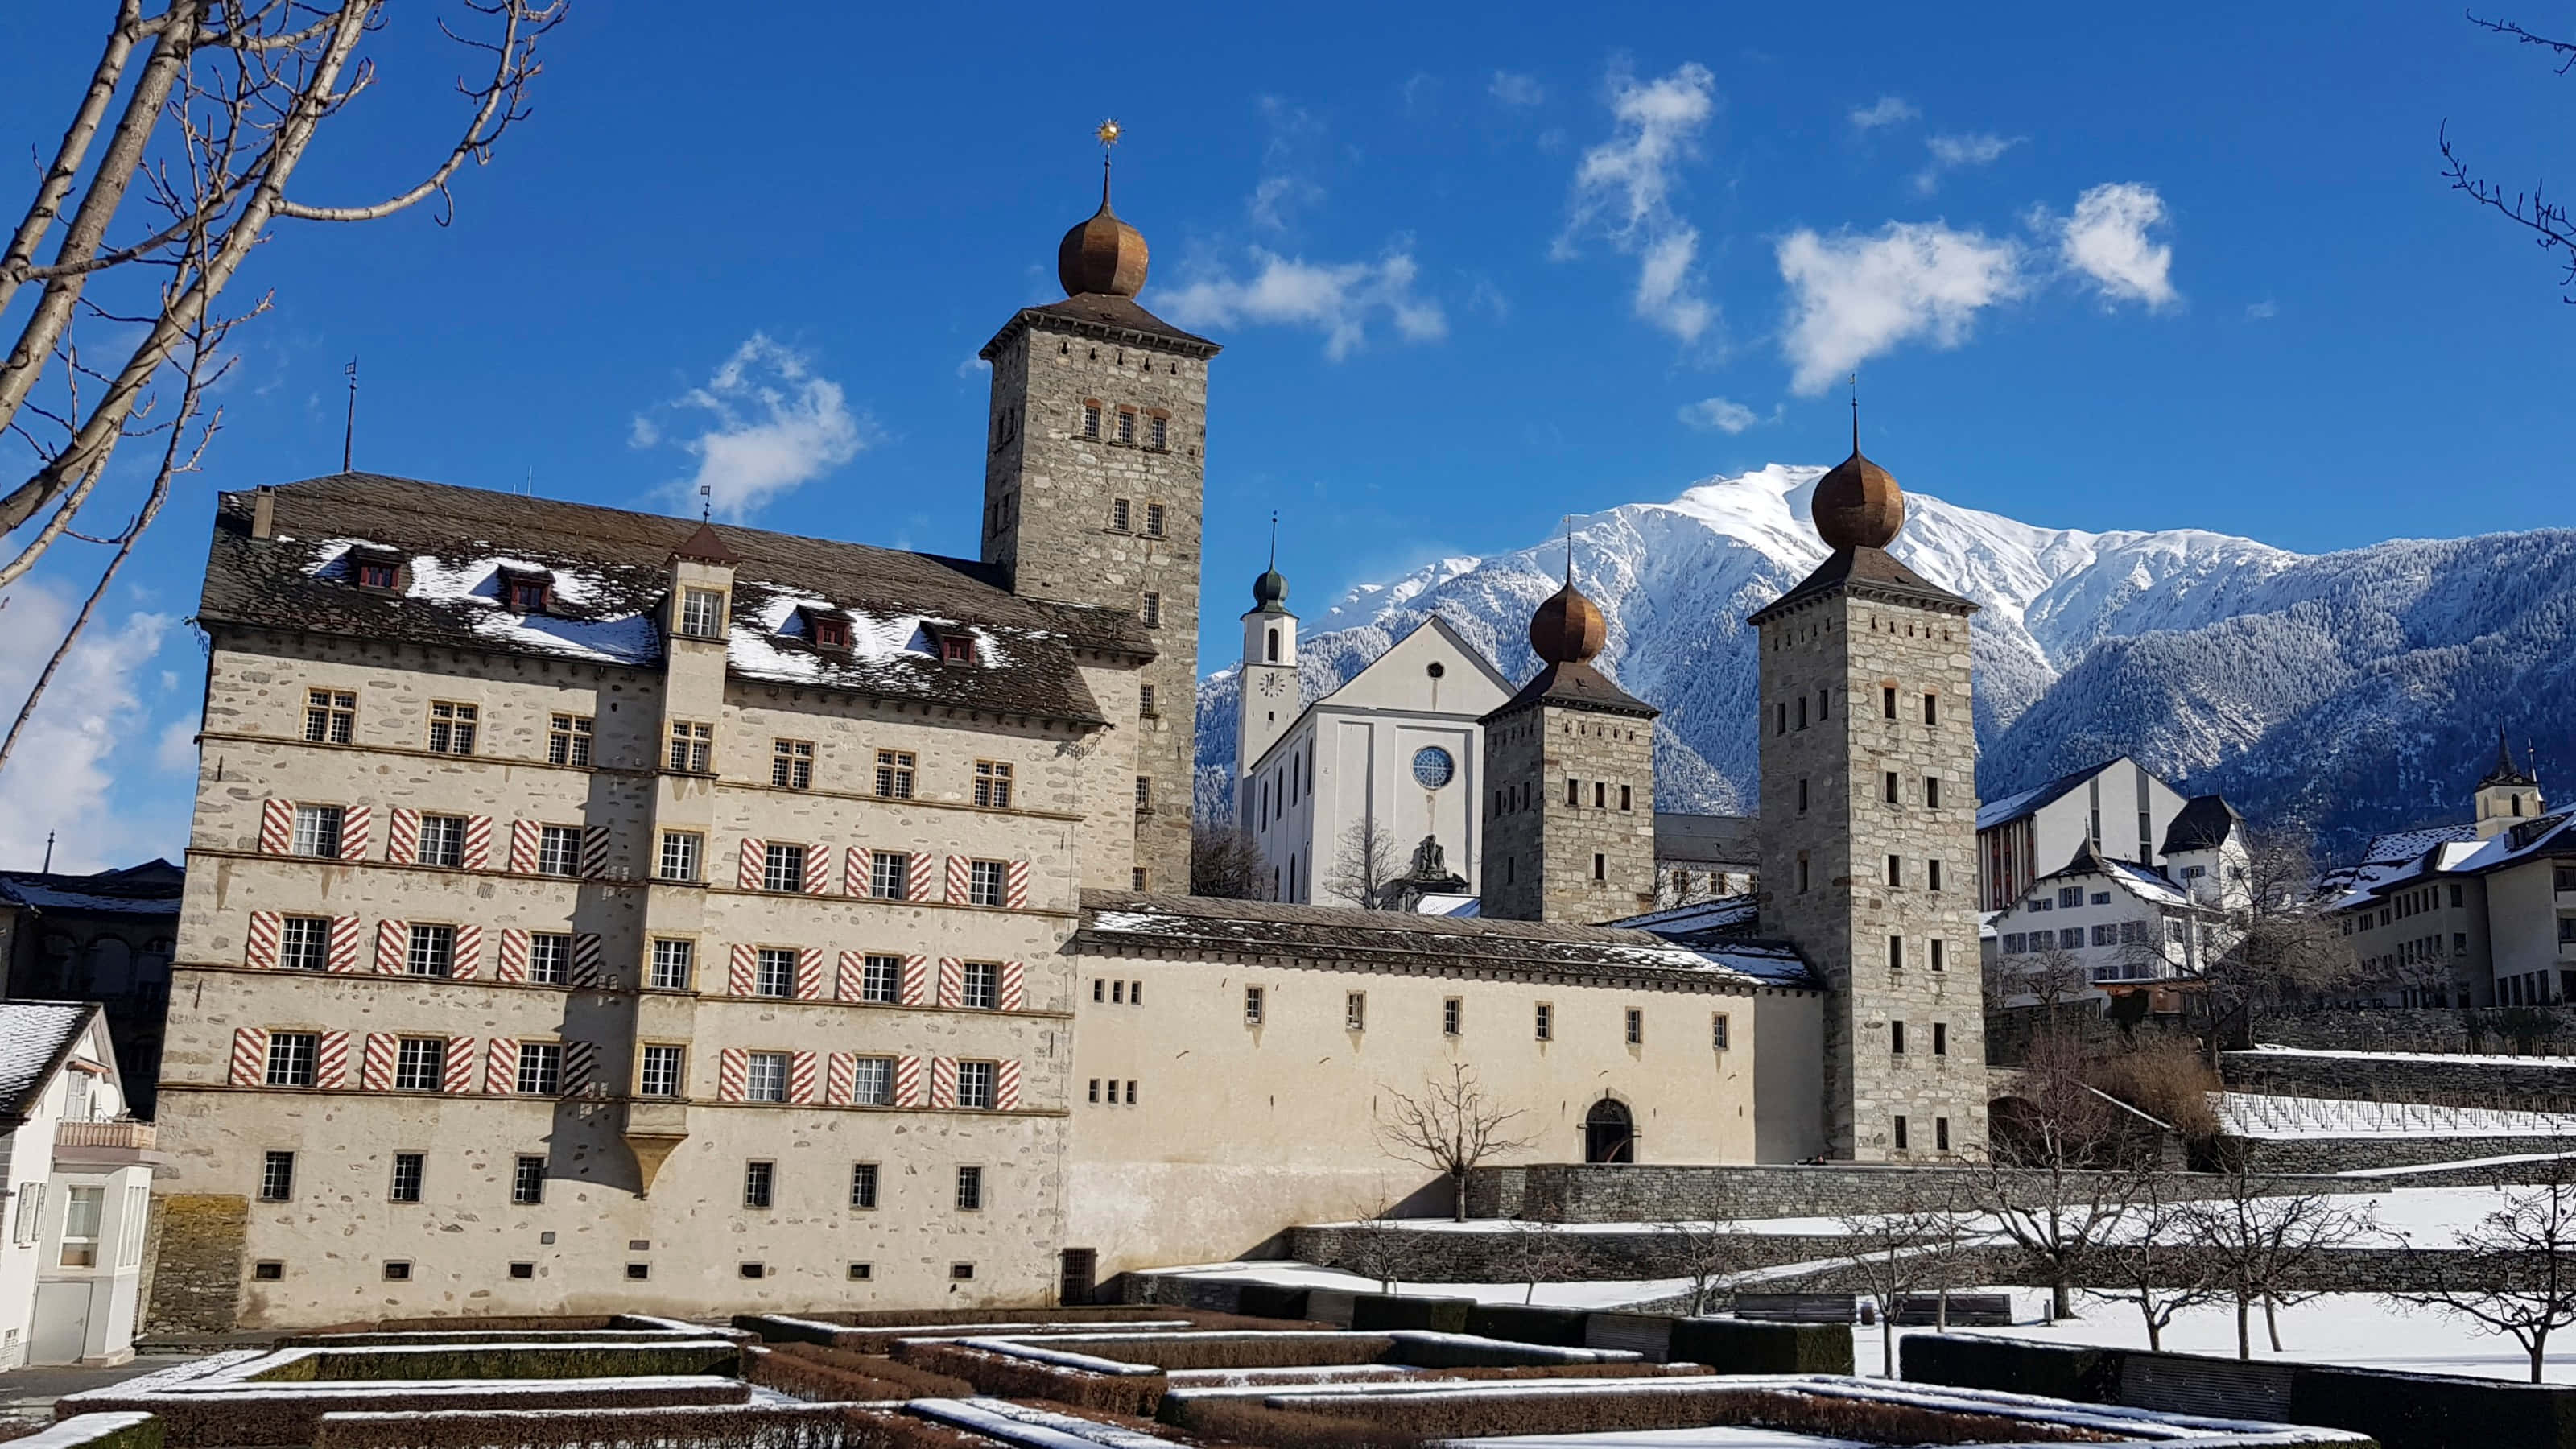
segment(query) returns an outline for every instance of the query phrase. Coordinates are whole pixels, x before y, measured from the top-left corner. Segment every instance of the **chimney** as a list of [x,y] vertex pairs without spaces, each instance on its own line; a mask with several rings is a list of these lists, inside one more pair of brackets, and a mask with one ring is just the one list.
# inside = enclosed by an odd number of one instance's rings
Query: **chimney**
[[262,485],[254,489],[251,537],[257,540],[268,540],[273,536],[274,520],[274,486]]

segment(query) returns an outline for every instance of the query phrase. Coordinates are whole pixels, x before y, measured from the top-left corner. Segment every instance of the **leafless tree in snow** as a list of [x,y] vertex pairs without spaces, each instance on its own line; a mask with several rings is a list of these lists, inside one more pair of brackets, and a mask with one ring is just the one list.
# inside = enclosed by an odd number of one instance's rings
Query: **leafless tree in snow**
[[1449,1079],[1427,1078],[1421,1093],[1410,1094],[1386,1088],[1386,1101],[1373,1110],[1379,1139],[1388,1155],[1438,1171],[1452,1184],[1454,1220],[1464,1221],[1467,1181],[1476,1166],[1530,1146],[1535,1138],[1514,1133],[1513,1124],[1524,1115],[1519,1109],[1506,1110],[1487,1096],[1473,1068],[1453,1063]]
[[2483,1332],[2512,1337],[2527,1354],[2531,1383],[2542,1383],[2548,1344],[2557,1330],[2576,1325],[2576,1180],[2562,1158],[2544,1183],[2510,1191],[2503,1206],[2470,1226],[2452,1230],[2451,1252],[2442,1261],[2443,1286],[2407,1295],[2471,1323]]
[[2239,1359],[2251,1358],[2250,1310],[2262,1306],[2272,1350],[2282,1351],[2276,1310],[2315,1295],[2294,1285],[2310,1280],[2306,1271],[2330,1251],[2377,1238],[2378,1229],[2371,1209],[2348,1209],[2326,1194],[2293,1188],[2239,1163],[2225,1174],[2225,1192],[2190,1206],[2193,1245],[2212,1265],[2216,1284],[2235,1304]]

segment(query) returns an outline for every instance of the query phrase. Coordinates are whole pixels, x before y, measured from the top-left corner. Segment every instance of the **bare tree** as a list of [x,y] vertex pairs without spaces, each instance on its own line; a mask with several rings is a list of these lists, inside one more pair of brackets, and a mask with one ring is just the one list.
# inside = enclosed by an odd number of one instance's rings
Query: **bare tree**
[[1402,874],[1397,864],[1397,845],[1392,834],[1372,816],[1367,816],[1347,827],[1339,838],[1334,859],[1322,882],[1327,893],[1367,910],[1387,907],[1390,893],[1388,887]]
[[2062,1006],[2089,988],[2089,974],[2075,952],[2053,945],[2007,959],[2002,964],[2005,991],[2012,997],[2027,996],[2053,1016]]
[[1381,1291],[1392,1294],[1423,1256],[1418,1236],[1396,1224],[1393,1201],[1381,1201],[1363,1208],[1342,1230],[1344,1244],[1343,1259],[1349,1270],[1380,1282]]
[[1514,1269],[1514,1278],[1526,1284],[1524,1304],[1534,1302],[1535,1287],[1542,1282],[1569,1281],[1579,1276],[1588,1263],[1579,1243],[1559,1224],[1515,1219],[1508,1238],[1507,1259]]
[[2072,1040],[2055,1035],[2038,1038],[1991,1125],[1987,1160],[1972,1181],[1976,1207],[1993,1218],[2000,1233],[2024,1254],[2051,1289],[2054,1316],[2073,1317],[2073,1287],[2106,1248],[2129,1215],[2151,1166],[2143,1168],[2130,1114],[2084,1081],[2085,1061]]
[[2195,1203],[2169,1201],[2159,1181],[2151,1178],[2132,1206],[2119,1244],[2104,1255],[2108,1268],[2116,1274],[2125,1294],[2141,1311],[2151,1351],[2162,1351],[2162,1333],[2181,1311],[2226,1297],[2211,1257],[2198,1250],[2200,1235]]
[[2576,1181],[2562,1161],[2553,1165],[2548,1182],[2510,1193],[2504,1206],[2471,1226],[2454,1230],[2439,1289],[2406,1295],[2469,1322],[2481,1331],[2512,1337],[2528,1355],[2531,1383],[2542,1383],[2548,1344],[2554,1331],[2576,1324]]
[[[2469,196],[2473,201],[2506,217],[2544,251],[2564,253],[2563,286],[2576,287],[2576,219],[2572,219],[2565,203],[2547,198],[2544,184],[2536,182],[2529,192],[2510,192],[2473,168],[2453,145],[2445,122],[2439,134],[2439,151],[2444,163],[2443,174],[2453,189]],[[2482,19],[2471,14],[2470,23],[2521,45],[2540,48],[2556,75],[2565,76],[2576,67],[2576,42],[2538,35],[2515,23]],[[2563,299],[2576,304],[2576,294]]]
[[1875,1304],[1882,1327],[1882,1375],[1895,1378],[1896,1319],[1903,1302],[1928,1289],[1947,1287],[1946,1264],[1958,1240],[1955,1216],[1944,1207],[1913,1204],[1882,1212],[1847,1215],[1839,1219],[1843,1237],[1852,1255],[1851,1267],[1865,1295]]
[[1190,865],[1190,893],[1194,896],[1252,900],[1267,894],[1267,882],[1262,880],[1262,856],[1256,844],[1234,821],[1201,819],[1193,826]]
[[1753,1244],[1735,1223],[1710,1213],[1699,1217],[1676,1217],[1656,1223],[1646,1254],[1647,1269],[1655,1276],[1682,1280],[1687,1284],[1685,1313],[1690,1317],[1717,1311],[1731,1298],[1736,1280],[1755,1265]]
[[[380,0],[164,0],[148,15],[145,0],[120,0],[98,58],[0,259],[0,317],[8,314],[21,288],[36,288],[0,372],[0,436],[14,439],[26,455],[0,464],[23,479],[0,490],[0,589],[19,581],[64,537],[113,546],[110,578],[166,498],[172,477],[193,469],[215,424],[198,416],[203,391],[222,368],[216,353],[229,327],[265,309],[264,301],[224,318],[217,301],[277,220],[360,222],[389,216],[434,197],[448,204],[450,182],[466,161],[487,162],[501,136],[525,115],[538,41],[562,16],[561,0],[459,0],[488,34],[447,33],[479,55],[479,75],[459,82],[469,115],[452,147],[416,179],[384,198],[357,205],[317,205],[290,195],[290,180],[319,133],[374,82],[373,64],[356,53],[383,16]],[[122,441],[159,434],[162,455],[143,500],[123,527],[104,537],[76,529]],[[106,357],[80,348],[75,325],[86,318],[120,329]],[[123,202],[137,189],[152,215],[125,236],[112,236]],[[169,416],[151,423],[155,383],[173,373],[181,396]],[[57,659],[69,649],[95,610],[96,594],[75,617]],[[47,668],[20,714],[31,714],[54,670]]]
[[1473,1068],[1453,1062],[1449,1080],[1426,1079],[1423,1091],[1416,1095],[1388,1089],[1385,1107],[1372,1109],[1377,1132],[1387,1155],[1433,1169],[1449,1178],[1453,1195],[1453,1220],[1464,1222],[1467,1181],[1475,1166],[1530,1146],[1535,1137],[1512,1135],[1511,1124],[1524,1115],[1519,1109],[1505,1110],[1487,1097]]
[[2198,1022],[2211,1068],[2224,1040],[2243,1026],[2257,1007],[2306,998],[2343,973],[2348,956],[2325,909],[2313,837],[2294,823],[2248,834],[2243,860],[2229,863],[2229,876],[2210,891],[2203,918],[2194,925],[2210,939],[2196,949]]
[[2190,1206],[2193,1248],[2210,1263],[2216,1286],[2235,1303],[2238,1357],[2251,1358],[2250,1312],[2255,1305],[2262,1305],[2273,1352],[2281,1352],[2276,1307],[2315,1295],[2296,1287],[2308,1269],[2328,1252],[2377,1235],[2373,1212],[2343,1208],[2327,1195],[2288,1188],[2281,1180],[2260,1175],[2241,1163],[2224,1175],[2225,1193]]

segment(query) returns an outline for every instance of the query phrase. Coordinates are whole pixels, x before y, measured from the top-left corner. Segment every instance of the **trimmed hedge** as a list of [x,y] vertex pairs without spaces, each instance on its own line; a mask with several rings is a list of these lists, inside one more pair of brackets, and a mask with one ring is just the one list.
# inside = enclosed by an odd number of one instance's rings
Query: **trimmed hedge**
[[1712,1318],[1675,1319],[1667,1350],[1670,1359],[1700,1363],[1724,1374],[1761,1374],[1782,1373],[1851,1375],[1854,1371],[1853,1334],[1843,1325],[1774,1323]]
[[2119,1403],[2120,1365],[2126,1350],[1967,1335],[1908,1334],[1898,1341],[1900,1377],[1910,1381],[2038,1395],[2088,1403]]
[[1240,1314],[1253,1317],[1303,1320],[1308,1317],[1309,1289],[1268,1283],[1246,1283],[1242,1287],[1238,1300]]
[[[1416,1395],[1297,1396],[1280,1400],[1297,1414],[1363,1424],[1392,1440],[1504,1437],[1731,1426],[1758,1427],[1875,1444],[1947,1445],[2115,1442],[2109,1434],[2009,1414],[1965,1412],[1786,1389],[1713,1386],[1681,1383],[1660,1391],[1629,1385],[1600,1395],[1563,1390],[1436,1400]],[[1265,1435],[1258,1415],[1206,1410],[1223,1401],[1260,1409],[1261,1400],[1180,1399],[1179,1426],[1264,1445],[1283,1441]]]
[[2348,1429],[2372,1435],[2385,1449],[2451,1449],[2460,1445],[2576,1446],[2576,1390],[2563,1386],[2302,1365],[2293,1373],[2290,1418],[2293,1422]]
[[989,1441],[897,1412],[843,1405],[757,1406],[728,1409],[683,1409],[568,1413],[564,1411],[453,1411],[428,1414],[336,1413],[324,1416],[313,1449],[557,1449],[568,1444],[652,1445],[657,1449],[761,1449],[786,1443],[809,1449],[989,1449]]
[[1420,1449],[1428,1442],[1421,1436],[1366,1423],[1270,1407],[1257,1400],[1229,1399],[1200,1401],[1189,1405],[1185,1420],[1167,1417],[1165,1422],[1180,1425],[1206,1443],[1228,1446],[1259,1446],[1263,1449]]
[[564,1347],[512,1344],[363,1348],[308,1353],[249,1377],[245,1383],[372,1382],[389,1380],[603,1378],[675,1375],[738,1376],[741,1350],[732,1344],[646,1342]]
[[1466,1316],[1467,1333],[1525,1343],[1567,1347],[1584,1347],[1586,1313],[1582,1311],[1519,1305],[1475,1305]]
[[967,1381],[981,1394],[1005,1398],[1033,1398],[1147,1418],[1153,1417],[1169,1384],[1162,1372],[1149,1375],[1110,1375],[1015,1358],[956,1344],[912,1341],[897,1344],[894,1361]]
[[1458,1333],[1467,1332],[1468,1313],[1476,1306],[1474,1300],[1462,1298],[1438,1298],[1375,1294],[1354,1294],[1350,1327],[1357,1331],[1383,1331],[1397,1328]]
[[[302,1445],[311,1443],[326,1412],[355,1412],[360,1404],[370,1413],[416,1416],[448,1410],[471,1400],[455,1391],[410,1391],[398,1384],[357,1394],[326,1392],[293,1393],[280,1386],[234,1393],[139,1394],[120,1400],[114,1386],[82,1396],[80,1411],[136,1411],[159,1416],[169,1443],[199,1449],[252,1445]],[[496,1388],[484,1403],[506,1403],[518,1410],[644,1408],[738,1404],[749,1398],[749,1385],[737,1380],[640,1386],[608,1384]]]
[[1671,1332],[1676,1319],[1669,1316],[1605,1311],[1586,1314],[1584,1322],[1582,1346],[1603,1349],[1621,1349],[1641,1353],[1648,1361],[1661,1362],[1670,1359]]
[[745,1376],[750,1382],[814,1402],[843,1402],[938,1397],[967,1397],[975,1394],[975,1387],[967,1381],[876,1356],[867,1356],[832,1348],[797,1343],[775,1348],[752,1347],[746,1351]]
[[30,1420],[11,1421],[0,1435],[0,1440],[16,1443],[27,1449],[162,1449],[166,1433],[161,1420],[149,1414],[125,1413],[80,1413],[51,1424]]
[[[1272,1332],[1231,1335],[1219,1338],[1185,1338],[1151,1334],[1061,1345],[1068,1350],[1120,1361],[1150,1365],[1167,1370],[1220,1369],[1256,1369],[1368,1364],[1394,1361],[1386,1357],[1396,1348],[1396,1340],[1385,1335],[1355,1334],[1314,1337]],[[1053,1340],[1037,1339],[1034,1346],[1050,1346]]]
[[[374,1332],[329,1332],[289,1334],[273,1340],[273,1347],[377,1348],[382,1347],[471,1347],[480,1345],[619,1344],[656,1345],[693,1337],[680,1331],[627,1329],[490,1331],[478,1329],[451,1329],[438,1331]],[[733,1329],[711,1328],[694,1331],[695,1338],[737,1340],[747,1336]]]

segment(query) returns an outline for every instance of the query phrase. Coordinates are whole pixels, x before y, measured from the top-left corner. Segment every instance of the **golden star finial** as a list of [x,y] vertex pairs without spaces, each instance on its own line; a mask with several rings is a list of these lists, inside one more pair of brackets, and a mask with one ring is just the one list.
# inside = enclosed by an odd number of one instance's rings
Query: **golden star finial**
[[1103,120],[1095,130],[1095,136],[1105,150],[1115,145],[1123,134],[1120,124],[1113,118]]

